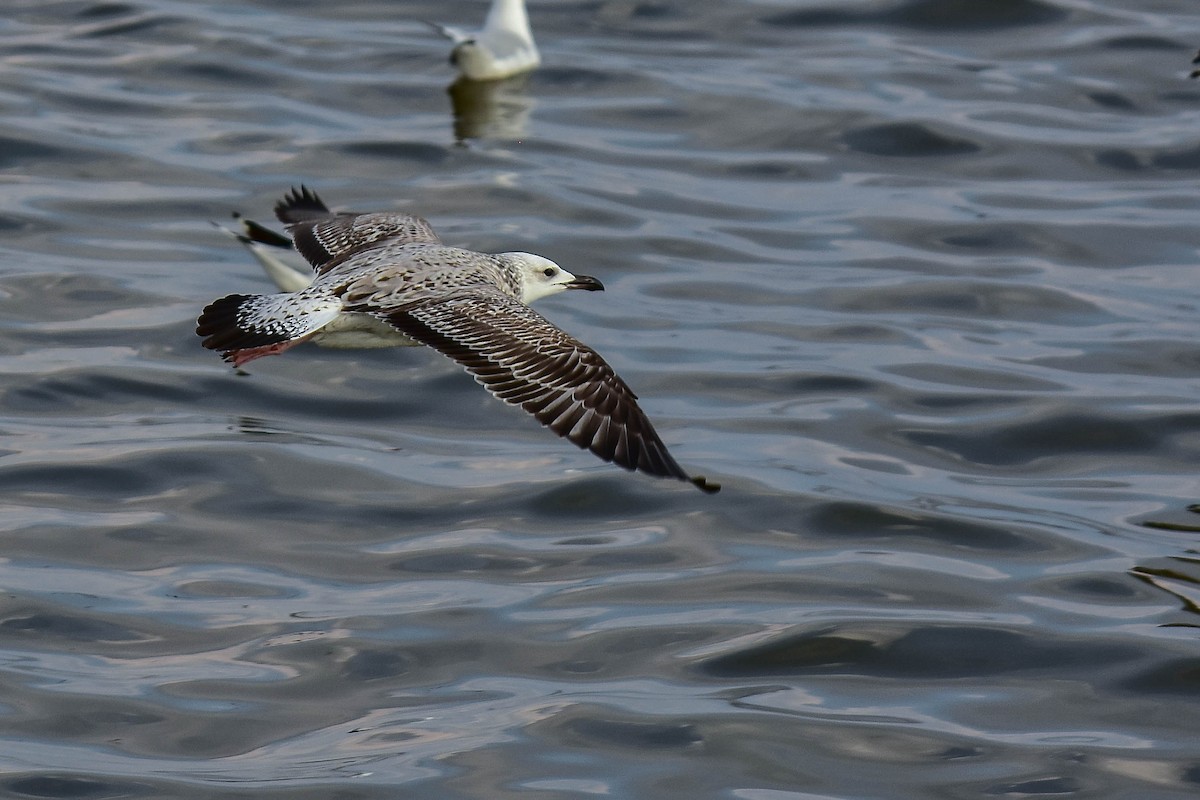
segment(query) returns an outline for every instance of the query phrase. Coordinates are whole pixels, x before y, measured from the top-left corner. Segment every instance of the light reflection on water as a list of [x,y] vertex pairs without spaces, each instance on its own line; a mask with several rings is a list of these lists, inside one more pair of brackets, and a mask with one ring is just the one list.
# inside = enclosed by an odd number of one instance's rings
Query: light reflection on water
[[[1200,15],[1182,4],[909,2],[819,7],[782,3],[529,3],[546,67],[496,88],[454,86],[443,45],[419,20],[474,25],[484,3],[290,5],[150,0],[139,4],[16,2],[0,40],[0,375],[0,587],[0,788],[14,796],[504,797],[517,794],[718,797],[1194,796],[1200,773],[1194,742],[1197,494],[1195,137],[1200,84],[1186,80]],[[212,297],[271,288],[247,254],[209,225],[236,211],[266,219],[277,196],[303,180],[340,208],[408,208],[429,217],[446,241],[483,250],[531,250],[606,282],[604,295],[548,299],[543,313],[602,352],[635,389],[680,463],[725,485],[718,497],[624,473],[554,439],[431,352],[298,349],[236,375],[198,345],[193,319]]]

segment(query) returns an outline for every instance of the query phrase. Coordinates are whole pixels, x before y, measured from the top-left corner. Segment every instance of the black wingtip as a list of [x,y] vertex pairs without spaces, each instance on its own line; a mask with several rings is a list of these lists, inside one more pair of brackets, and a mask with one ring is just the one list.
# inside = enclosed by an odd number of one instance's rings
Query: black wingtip
[[276,205],[274,209],[277,219],[286,224],[292,224],[310,220],[323,219],[333,216],[333,214],[314,191],[310,190],[306,185],[301,184],[299,189],[293,187]]
[[242,218],[241,223],[246,237],[251,241],[273,247],[292,250],[292,240],[272,230],[253,220]]
[[236,238],[240,242],[247,244],[251,243],[251,239],[245,235],[232,230],[218,222],[210,219],[210,224],[222,231]]
[[722,489],[720,484],[707,481],[702,475],[689,478],[689,481],[699,489],[707,494],[716,494]]

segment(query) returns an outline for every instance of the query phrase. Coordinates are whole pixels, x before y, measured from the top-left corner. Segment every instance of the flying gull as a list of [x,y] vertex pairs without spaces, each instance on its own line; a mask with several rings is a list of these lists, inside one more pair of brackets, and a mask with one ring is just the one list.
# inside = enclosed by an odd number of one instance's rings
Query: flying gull
[[[603,290],[597,278],[569,273],[547,258],[521,252],[487,254],[445,245],[424,219],[400,213],[333,213],[315,193],[303,186],[292,190],[274,207],[277,218],[285,224],[295,248],[312,266],[316,276],[312,284],[274,295],[229,295],[208,305],[199,317],[196,330],[206,348],[218,351],[236,367],[314,339],[327,346],[368,347],[426,344],[459,363],[495,397],[524,409],[556,434],[626,469],[690,482],[707,493],[717,492],[720,485],[689,475],[670,454],[636,401],[637,397],[597,352],[560,330],[526,304],[568,289]],[[264,246],[281,244],[286,238],[248,221],[246,240]]]
[[485,20],[483,29],[476,33],[467,33],[455,28],[434,23],[426,23],[454,43],[450,60],[466,78],[483,81],[501,79],[534,69],[540,64],[540,56],[534,42],[525,7],[525,0],[493,0]]

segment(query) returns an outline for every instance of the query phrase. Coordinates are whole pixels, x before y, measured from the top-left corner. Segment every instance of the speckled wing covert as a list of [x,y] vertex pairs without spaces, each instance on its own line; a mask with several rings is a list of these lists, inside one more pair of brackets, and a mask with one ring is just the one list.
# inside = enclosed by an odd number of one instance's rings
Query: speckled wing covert
[[311,264],[318,275],[326,273],[356,254],[375,247],[414,244],[442,244],[440,239],[426,220],[411,215],[387,212],[369,213],[332,213],[314,192],[302,185],[299,190],[293,189],[274,207],[277,218],[287,226],[296,249]]
[[688,481],[708,493],[719,491],[719,485],[688,475],[672,457],[640,407],[635,394],[598,353],[551,324],[537,312],[498,291],[475,291],[422,301],[393,309],[364,307],[356,309],[376,314],[406,335],[432,347],[462,365],[495,397],[526,410],[552,431],[605,460],[630,470]]

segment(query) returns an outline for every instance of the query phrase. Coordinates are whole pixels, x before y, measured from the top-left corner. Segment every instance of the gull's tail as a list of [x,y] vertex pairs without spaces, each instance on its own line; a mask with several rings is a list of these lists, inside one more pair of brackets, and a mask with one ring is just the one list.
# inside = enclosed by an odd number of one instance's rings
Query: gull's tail
[[305,340],[337,317],[342,311],[341,299],[301,292],[267,295],[229,295],[208,305],[197,320],[196,334],[204,337],[203,347],[221,352],[224,359],[239,367],[259,357],[280,353]]

